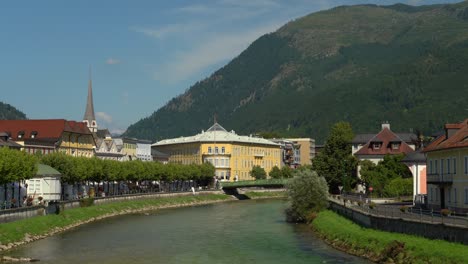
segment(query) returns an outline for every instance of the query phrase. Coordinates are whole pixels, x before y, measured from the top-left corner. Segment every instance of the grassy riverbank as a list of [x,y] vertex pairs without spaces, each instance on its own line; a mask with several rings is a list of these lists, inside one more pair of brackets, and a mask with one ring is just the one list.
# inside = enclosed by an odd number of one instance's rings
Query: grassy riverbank
[[20,244],[26,243],[61,232],[79,225],[105,218],[124,214],[135,213],[163,208],[193,205],[205,204],[230,200],[233,197],[222,194],[205,194],[207,195],[185,196],[177,196],[152,199],[143,199],[123,201],[92,206],[88,207],[76,208],[63,211],[58,215],[50,215],[35,217],[14,222],[1,224],[0,227],[0,236],[1,250],[5,250],[16,246]]
[[322,238],[334,247],[351,254],[365,257],[380,263],[468,263],[468,246],[437,240],[431,240],[419,237],[409,235],[380,231],[371,229],[363,228],[349,220],[342,217],[331,211],[324,211],[319,213],[317,217],[312,223],[313,227]]

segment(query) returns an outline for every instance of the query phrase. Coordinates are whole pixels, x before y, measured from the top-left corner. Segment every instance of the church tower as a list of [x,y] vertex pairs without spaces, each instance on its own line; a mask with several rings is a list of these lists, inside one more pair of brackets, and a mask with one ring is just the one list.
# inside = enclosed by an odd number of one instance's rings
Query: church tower
[[84,117],[83,122],[86,123],[91,132],[97,132],[97,124],[95,116],[94,108],[93,103],[92,87],[91,68],[89,74],[88,93],[86,109]]

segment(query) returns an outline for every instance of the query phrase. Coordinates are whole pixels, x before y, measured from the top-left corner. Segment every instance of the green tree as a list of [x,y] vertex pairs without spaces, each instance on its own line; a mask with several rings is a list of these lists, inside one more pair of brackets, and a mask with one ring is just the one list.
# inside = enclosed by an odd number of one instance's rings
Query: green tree
[[328,205],[328,185],[324,177],[319,176],[316,172],[309,170],[301,170],[296,172],[294,178],[289,181],[287,188],[288,195],[291,205],[286,211],[287,219],[290,222],[302,222],[307,221],[310,213],[317,212],[327,207]]
[[350,142],[351,142],[354,136],[350,123],[344,122],[338,122],[332,127],[331,132],[325,143],[323,151],[314,158],[312,164],[312,169],[318,173],[321,176],[325,177],[329,185],[332,192],[338,192],[339,190],[338,186],[344,186],[344,190],[349,191],[354,187],[357,182],[355,170],[356,172],[357,159],[352,155]]
[[291,168],[287,166],[283,166],[281,169],[281,177],[284,178],[291,178],[293,177],[293,173]]
[[250,172],[250,176],[256,179],[257,180],[262,179],[266,179],[266,171],[261,167],[257,165],[253,166],[251,171]]
[[[361,179],[367,187],[373,186],[373,193],[378,196],[392,197],[395,196],[411,194],[412,193],[412,189],[408,192],[409,188],[408,186],[410,182],[412,187],[411,172],[407,166],[400,162],[402,161],[403,155],[386,155],[383,160],[376,165],[370,161],[366,160],[360,162],[361,168],[360,172],[361,174]],[[404,179],[410,179],[410,181],[400,181]]]
[[276,166],[274,166],[271,170],[269,174],[270,177],[274,179],[277,179],[282,178],[282,174],[280,169]]

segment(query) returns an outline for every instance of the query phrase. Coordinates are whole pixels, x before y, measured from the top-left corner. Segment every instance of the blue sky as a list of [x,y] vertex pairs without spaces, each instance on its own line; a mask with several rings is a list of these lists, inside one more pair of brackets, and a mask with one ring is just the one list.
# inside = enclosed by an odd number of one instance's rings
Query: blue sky
[[92,69],[95,109],[99,125],[117,133],[125,130],[127,126],[151,114],[173,97],[184,92],[194,83],[207,77],[214,71],[227,63],[261,35],[274,31],[287,22],[310,13],[340,5],[371,3],[384,5],[401,2],[413,5],[460,2],[456,0],[327,0],[260,0],[164,1],[146,0],[132,1],[110,0],[87,0],[73,1],[51,0],[31,1],[4,1],[0,7],[0,101],[11,104],[27,114],[30,119],[61,118],[81,121],[85,110],[89,65]]

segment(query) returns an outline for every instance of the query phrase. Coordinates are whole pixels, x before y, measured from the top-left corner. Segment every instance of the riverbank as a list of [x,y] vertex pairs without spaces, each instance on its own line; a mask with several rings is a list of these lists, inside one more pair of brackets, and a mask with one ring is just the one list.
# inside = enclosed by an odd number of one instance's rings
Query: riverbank
[[63,211],[57,215],[49,215],[30,218],[0,225],[0,252],[8,250],[27,243],[63,232],[81,225],[107,218],[127,214],[138,213],[160,209],[210,204],[235,200],[232,196],[221,194],[207,194],[203,195],[168,197],[154,199],[142,199],[138,200],[124,201],[71,209]]
[[255,190],[257,191],[247,191],[243,194],[246,195],[248,198],[253,199],[262,199],[281,198],[287,198],[287,193],[285,190],[277,191],[261,191]]
[[468,246],[439,240],[431,240],[414,236],[396,233],[387,232],[364,228],[343,217],[331,211],[322,211],[318,215],[311,224],[316,233],[331,246],[350,254],[363,257],[379,263],[464,263],[468,263]]

